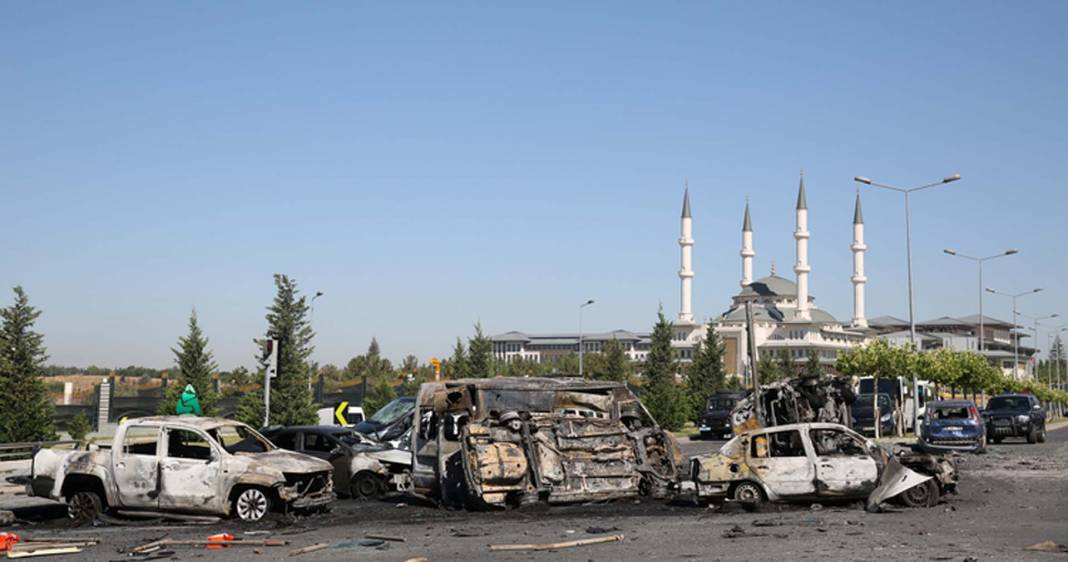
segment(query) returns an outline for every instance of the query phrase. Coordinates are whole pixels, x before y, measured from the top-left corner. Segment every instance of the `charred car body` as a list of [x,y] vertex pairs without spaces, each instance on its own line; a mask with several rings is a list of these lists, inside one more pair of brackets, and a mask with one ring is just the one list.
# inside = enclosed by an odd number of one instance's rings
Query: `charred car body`
[[231,420],[188,416],[138,418],[120,425],[111,445],[88,450],[63,451],[42,449],[33,458],[28,492],[33,495],[66,500],[71,517],[80,520],[92,519],[105,509],[144,513],[169,512],[232,515],[251,521],[262,519],[272,508],[303,510],[323,506],[335,499],[332,489],[332,467],[325,461],[279,449],[246,425]]
[[870,507],[892,498],[899,498],[901,502],[911,506],[934,506],[942,494],[956,491],[957,473],[955,466],[946,459],[905,449],[892,453],[844,426],[828,423],[801,423],[746,431],[728,442],[716,453],[695,457],[691,460],[690,473],[697,496],[707,500],[728,499],[754,505],[769,501],[857,499],[867,498]]
[[[757,427],[812,422],[835,423],[848,426],[852,423],[850,408],[856,398],[850,379],[831,376],[816,377],[800,377],[763,385],[759,394],[751,394],[738,402],[732,413],[732,421],[737,434]],[[757,420],[756,414],[756,400],[760,400],[761,419]]]
[[561,503],[617,499],[637,496],[666,497],[677,485],[682,454],[672,435],[660,429],[634,394],[622,383],[540,378],[499,378],[458,380],[423,384],[416,400],[411,446],[412,454],[411,491],[435,498],[444,504],[474,507],[502,507],[534,502]]
[[405,473],[410,466],[411,455],[409,450],[395,448],[388,444],[379,443],[348,428],[337,426],[291,426],[267,428],[262,433],[278,447],[318,458],[330,462],[334,469],[333,478],[335,492],[340,495],[356,498],[374,498],[396,489],[396,476]]

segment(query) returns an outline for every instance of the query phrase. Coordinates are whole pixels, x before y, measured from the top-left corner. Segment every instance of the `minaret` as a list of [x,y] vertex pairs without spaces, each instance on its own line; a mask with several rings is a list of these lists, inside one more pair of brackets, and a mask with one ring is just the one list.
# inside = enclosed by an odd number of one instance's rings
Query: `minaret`
[[678,323],[693,324],[692,306],[692,285],[694,274],[692,267],[692,249],[694,242],[692,235],[692,221],[688,191],[688,181],[687,183],[681,216],[681,235],[679,242],[681,253],[681,267],[678,274],[680,279],[680,310],[678,316]]
[[853,224],[853,241],[851,247],[853,258],[853,274],[851,278],[854,288],[854,310],[852,325],[856,327],[867,327],[868,323],[865,314],[865,286],[867,279],[864,272],[864,253],[867,248],[864,242],[864,228],[859,189],[856,196]]
[[752,276],[753,272],[752,266],[755,253],[753,246],[753,238],[751,221],[748,201],[747,199],[745,209],[742,230],[742,245],[740,253],[742,260],[742,277],[740,284],[743,288],[750,284],[753,280]]
[[796,208],[796,229],[794,235],[796,242],[796,255],[797,260],[794,269],[797,281],[797,296],[798,300],[796,312],[796,317],[800,319],[810,319],[808,296],[808,274],[811,268],[808,263],[808,240],[810,236],[807,226],[808,225],[807,206],[803,174],[802,172],[800,182]]

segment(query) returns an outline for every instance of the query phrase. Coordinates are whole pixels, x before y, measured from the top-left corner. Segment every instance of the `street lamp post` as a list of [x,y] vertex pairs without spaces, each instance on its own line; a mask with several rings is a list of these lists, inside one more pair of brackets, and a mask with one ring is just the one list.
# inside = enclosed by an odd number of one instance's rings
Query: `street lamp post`
[[1039,349],[1040,341],[1040,328],[1039,326],[1041,321],[1056,318],[1060,315],[1057,312],[1050,315],[1038,317],[1026,315],[1021,313],[1020,315],[1033,321],[1034,325],[1033,329],[1035,336],[1035,350],[1033,357],[1035,361],[1034,363],[1035,377],[1038,382],[1041,382],[1038,371],[1038,366],[1040,359]]
[[583,311],[585,307],[594,304],[594,299],[590,299],[580,305],[579,306],[579,335],[578,339],[579,355],[579,374],[580,378],[584,378],[583,369],[583,358],[584,354],[583,335]]
[[[912,188],[903,188],[875,182],[865,176],[855,176],[854,181],[868,185],[898,192],[904,194],[904,205],[906,229],[907,279],[910,340],[914,349],[919,350],[916,340],[916,334],[914,310],[912,270],[911,235],[911,225],[909,201],[909,195],[914,192],[953,182],[962,179],[958,173],[945,177],[940,181]],[[913,431],[918,433],[919,425],[919,381],[913,374],[913,398],[914,402],[913,411]]]
[[1014,380],[1019,380],[1018,371],[1018,348],[1019,334],[1017,320],[1019,313],[1017,307],[1017,298],[1023,296],[1040,292],[1042,289],[1038,288],[1020,293],[1012,294],[1001,292],[988,287],[984,289],[990,293],[1011,298],[1012,304],[1013,344],[1013,355],[1014,359],[1013,368],[1013,376]]
[[978,351],[981,353],[984,349],[984,340],[985,336],[984,325],[983,302],[983,263],[988,260],[1017,254],[1019,251],[1015,249],[1010,249],[1001,253],[984,257],[976,257],[963,254],[951,249],[943,249],[944,253],[976,262],[978,266],[979,310]]

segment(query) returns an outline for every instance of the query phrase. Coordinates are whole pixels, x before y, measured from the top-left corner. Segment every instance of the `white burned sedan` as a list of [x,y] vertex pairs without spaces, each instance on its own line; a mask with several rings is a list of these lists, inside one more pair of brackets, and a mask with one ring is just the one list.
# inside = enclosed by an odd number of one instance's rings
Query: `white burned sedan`
[[[730,440],[716,453],[691,458],[691,479],[698,497],[705,499],[728,499],[754,505],[769,501],[808,501],[824,499],[867,499],[870,507],[895,496],[910,506],[934,506],[942,493],[951,490],[956,482],[956,471],[952,464],[931,455],[906,453],[896,456],[848,428],[833,423],[803,423],[751,430]],[[928,474],[921,474],[904,465],[922,470]]]

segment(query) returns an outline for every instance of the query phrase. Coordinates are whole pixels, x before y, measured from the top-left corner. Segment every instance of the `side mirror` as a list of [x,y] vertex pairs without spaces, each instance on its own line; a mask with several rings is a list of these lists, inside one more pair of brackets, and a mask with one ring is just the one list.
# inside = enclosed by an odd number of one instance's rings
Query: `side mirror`
[[329,455],[331,459],[338,458],[344,455],[344,451],[341,445],[337,445],[330,451]]
[[1033,410],[1041,410],[1042,408],[1043,407],[1039,404],[1035,404],[1033,407]]

